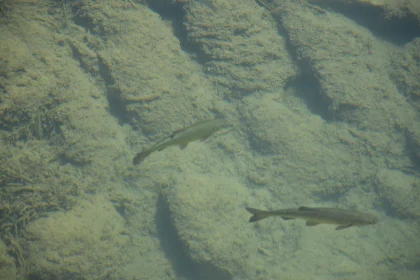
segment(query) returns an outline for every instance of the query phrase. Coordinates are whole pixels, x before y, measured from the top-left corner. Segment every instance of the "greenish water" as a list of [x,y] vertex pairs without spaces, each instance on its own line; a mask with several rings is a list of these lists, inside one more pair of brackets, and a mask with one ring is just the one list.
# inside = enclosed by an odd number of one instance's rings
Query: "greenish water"
[[[248,0],[164,1],[107,0],[99,1],[37,1],[28,2],[0,1],[0,279],[117,279],[252,280],[281,279],[363,280],[420,279],[420,244],[418,240],[420,205],[420,139],[418,77],[420,71],[419,8],[415,1],[385,6],[362,4],[358,1],[254,1]],[[268,210],[298,208],[302,206],[341,208],[375,214],[379,223],[336,231],[336,225],[322,224],[307,227],[304,220],[284,220],[278,217],[250,223],[246,207]],[[229,126],[200,141],[192,141],[182,149],[172,146],[152,153],[138,165],[132,165],[134,156],[194,123],[215,118],[227,120]]]

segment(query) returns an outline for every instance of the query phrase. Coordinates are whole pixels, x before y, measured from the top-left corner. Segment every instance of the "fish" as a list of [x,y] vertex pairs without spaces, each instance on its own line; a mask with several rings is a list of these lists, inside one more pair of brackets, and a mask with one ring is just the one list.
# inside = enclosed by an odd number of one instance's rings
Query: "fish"
[[301,206],[303,207],[270,211],[266,211],[253,208],[246,208],[247,211],[252,214],[249,222],[254,222],[273,216],[280,216],[283,220],[300,219],[306,220],[306,226],[315,226],[319,224],[333,224],[338,225],[335,230],[341,230],[352,227],[376,224],[378,220],[376,216],[372,214],[349,210],[336,208],[314,208]]
[[188,144],[190,142],[201,139],[203,141],[217,131],[227,126],[227,121],[220,119],[209,120],[200,122],[193,125],[174,132],[167,138],[159,142],[150,148],[136,154],[133,160],[133,164],[137,165],[141,163],[151,154],[156,151],[161,151],[168,147],[177,145],[183,150]]

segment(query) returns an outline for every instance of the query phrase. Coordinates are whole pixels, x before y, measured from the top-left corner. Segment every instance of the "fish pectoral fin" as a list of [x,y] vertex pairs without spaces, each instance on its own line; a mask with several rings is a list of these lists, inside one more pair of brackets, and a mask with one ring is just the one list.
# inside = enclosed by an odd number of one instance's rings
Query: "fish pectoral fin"
[[180,144],[179,147],[181,150],[185,149],[187,147],[188,143],[184,144]]
[[311,221],[307,220],[309,221],[306,221],[306,226],[315,226],[319,224],[318,222]]
[[348,224],[350,225],[343,225],[336,227],[336,230],[342,230],[348,228],[352,226],[352,224]]
[[291,220],[296,218],[284,217],[280,217],[284,220]]
[[144,161],[151,153],[149,150],[147,150],[136,154],[134,158],[133,159],[133,165],[137,165]]

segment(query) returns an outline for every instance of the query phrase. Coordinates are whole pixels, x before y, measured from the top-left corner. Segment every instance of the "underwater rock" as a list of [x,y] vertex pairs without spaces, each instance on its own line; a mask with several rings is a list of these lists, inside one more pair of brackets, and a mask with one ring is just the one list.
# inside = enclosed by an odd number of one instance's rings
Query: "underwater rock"
[[384,202],[384,206],[387,211],[405,218],[412,217],[414,218],[419,216],[420,211],[420,206],[417,199],[420,194],[420,180],[414,176],[405,174],[398,170],[381,169],[376,175],[377,185],[377,191]]
[[361,9],[369,7],[380,8],[384,10],[383,16],[388,18],[392,17],[399,18],[410,18],[412,17],[417,18],[420,24],[420,2],[417,0],[403,0],[405,1],[397,0],[308,0],[312,3],[324,4],[322,5],[333,7],[337,5],[345,5],[348,7],[353,7]]
[[[364,147],[366,141],[375,141],[374,135],[361,135],[360,139],[351,134],[348,124],[329,124],[317,116],[306,113],[297,113],[275,99],[275,95],[266,94],[262,97],[246,96],[242,106],[238,106],[238,110],[241,114],[251,147],[266,157],[260,161],[257,157],[253,158],[253,162],[256,166],[256,173],[270,183],[263,183],[264,188],[268,185],[273,192],[279,195],[279,199],[291,199],[302,195],[330,197],[341,194],[357,186],[358,182],[362,182],[375,175],[376,167],[372,159],[380,161],[382,152],[388,152],[387,148],[390,144],[377,141],[375,149]],[[371,158],[365,155],[367,149],[371,151]],[[248,165],[248,178],[251,173],[252,168]],[[258,180],[252,179],[254,185]]]
[[404,96],[399,93],[396,85],[390,81],[387,70],[390,63],[389,57],[392,49],[391,45],[378,38],[366,28],[338,13],[330,12],[324,15],[307,7],[289,2],[282,3],[277,10],[278,16],[289,35],[291,44],[296,48],[297,57],[301,62],[303,67],[309,71],[318,82],[321,99],[329,109],[328,121],[342,121],[352,124],[362,130],[382,131],[387,133],[395,131],[395,126],[406,127],[416,114],[406,101]]
[[[91,4],[81,9],[85,11],[84,16],[88,21],[95,22],[94,27],[103,31],[107,38],[106,43],[97,50],[100,65],[99,70],[105,79],[107,94],[109,99],[110,111],[124,123],[129,123],[138,131],[145,136],[153,136],[160,133],[164,134],[191,124],[195,122],[209,118],[208,108],[214,108],[215,91],[210,87],[210,82],[205,79],[201,66],[194,62],[188,54],[182,50],[180,41],[172,27],[163,21],[160,15],[143,5],[138,5],[136,9],[107,9],[118,4],[114,1],[106,1],[104,5]],[[102,20],[102,13],[110,14],[107,21]],[[157,135],[162,138],[167,135]]]
[[233,276],[243,275],[247,279],[252,279],[254,265],[251,265],[250,252],[255,251],[255,237],[247,222],[247,214],[243,207],[243,203],[247,202],[247,191],[236,179],[224,176],[214,176],[190,172],[188,176],[181,178],[164,193],[165,197],[175,229],[186,253],[201,271],[204,279],[229,279]]
[[101,279],[114,273],[121,264],[128,262],[126,252],[130,242],[129,238],[125,233],[125,221],[117,212],[112,204],[103,196],[97,196],[87,200],[80,200],[77,206],[67,213],[61,212],[52,213],[48,217],[38,219],[27,226],[27,232],[31,238],[26,240],[25,246],[28,250],[28,262],[30,274],[33,278],[40,277],[44,279]]
[[221,1],[212,0],[208,1],[188,1],[185,7],[185,22],[188,38],[195,47],[199,59],[204,65],[209,79],[218,85],[226,87],[232,95],[239,96],[258,91],[270,91],[283,88],[288,81],[296,75],[296,70],[286,46],[286,39],[279,34],[276,24],[255,1],[249,0],[237,2],[225,0]]
[[17,271],[15,263],[13,258],[9,255],[7,251],[6,246],[0,238],[0,279],[3,280],[13,280],[22,279],[17,276]]

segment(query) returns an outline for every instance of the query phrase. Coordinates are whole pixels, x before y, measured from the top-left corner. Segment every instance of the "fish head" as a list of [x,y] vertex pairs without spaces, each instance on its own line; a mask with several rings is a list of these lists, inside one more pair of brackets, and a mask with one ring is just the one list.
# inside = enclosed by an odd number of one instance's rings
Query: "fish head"
[[372,225],[378,223],[378,219],[375,215],[371,214],[367,214],[365,213],[364,217],[362,219],[358,219],[352,223],[353,226],[357,226]]
[[210,135],[220,130],[229,126],[229,124],[226,120],[220,119],[215,119],[211,121],[205,126],[208,126],[204,129],[206,129],[209,135]]
[[378,219],[376,215],[371,214],[367,214],[365,217],[365,220],[367,224],[372,225],[378,223]]
[[214,121],[213,119],[212,125],[214,130],[218,130],[222,128],[224,128],[228,126],[229,126],[229,124],[226,120],[222,119],[215,119]]

